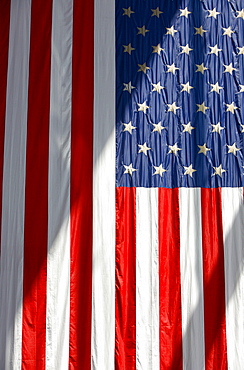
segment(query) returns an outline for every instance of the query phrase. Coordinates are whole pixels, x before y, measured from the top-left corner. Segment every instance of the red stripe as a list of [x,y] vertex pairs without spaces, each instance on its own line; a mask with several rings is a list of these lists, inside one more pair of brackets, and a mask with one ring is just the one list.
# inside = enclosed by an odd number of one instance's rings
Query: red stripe
[[115,312],[116,328],[115,361],[116,369],[125,370],[132,370],[136,368],[136,188],[117,188],[116,191],[116,295]]
[[30,49],[28,107],[27,147],[26,158],[26,184],[25,207],[24,264],[23,299],[23,333],[22,356],[22,369],[45,369],[46,316],[46,282],[47,260],[48,188],[49,117],[50,97],[50,77],[51,43],[52,1],[32,0],[32,7]]
[[70,308],[70,340],[69,365],[70,369],[82,369],[86,370],[91,368],[91,320],[92,298],[92,179],[93,157],[93,70],[94,9],[93,1],[88,1],[74,0],[73,50],[72,108],[71,158],[71,267],[71,278],[70,293],[71,297]]
[[223,228],[222,230],[222,205],[221,188],[214,189],[201,189],[202,215],[202,234],[203,256],[203,272],[204,294],[204,316],[205,338],[205,352],[206,370],[227,370],[227,355],[226,332],[225,305],[225,288],[224,265]]
[[[9,36],[10,16],[10,0],[2,0],[0,6],[0,224],[1,226],[2,206],[2,189],[3,169],[4,147],[4,136],[5,124],[6,102],[7,75],[8,53]],[[0,230],[0,241],[1,239],[1,228]],[[1,248],[0,253],[1,255]]]
[[180,232],[179,209],[179,193],[178,189],[169,189],[159,188],[159,241],[159,273],[160,329],[160,369],[182,369],[182,326],[181,303],[181,290],[180,267]]

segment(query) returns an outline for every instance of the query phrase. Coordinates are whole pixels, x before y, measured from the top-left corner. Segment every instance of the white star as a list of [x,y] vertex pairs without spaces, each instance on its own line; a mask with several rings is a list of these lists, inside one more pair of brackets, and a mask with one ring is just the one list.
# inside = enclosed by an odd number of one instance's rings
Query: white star
[[198,170],[196,170],[192,168],[192,164],[188,167],[184,166],[185,171],[184,174],[185,175],[190,175],[190,177],[193,177],[192,174],[197,171]]
[[202,145],[198,145],[199,149],[200,149],[198,153],[198,154],[203,153],[206,157],[207,151],[209,151],[212,149],[207,148],[206,143],[205,143],[201,146]]
[[160,166],[156,167],[158,166],[153,166],[155,169],[156,171],[152,174],[155,175],[160,175],[162,178],[162,174],[167,171],[166,170],[166,169],[163,168],[161,163]]
[[224,31],[223,35],[227,35],[227,36],[231,37],[231,34],[234,33],[233,29],[232,31],[230,27],[226,28],[222,27],[222,28]]
[[152,16],[157,16],[159,19],[160,14],[163,13],[163,12],[159,10],[159,7],[155,8],[157,9],[151,9],[152,13],[151,17]]
[[227,107],[226,112],[228,112],[228,111],[232,113],[233,115],[236,108],[237,109],[239,108],[235,106],[233,101],[231,104],[225,104]]
[[152,132],[159,132],[157,133],[161,134],[161,131],[166,128],[161,125],[161,120],[160,122],[156,124],[151,124],[155,127],[154,128]]
[[243,54],[244,54],[244,46],[240,47],[237,48],[240,50],[238,54],[238,55]]
[[131,134],[132,134],[132,130],[137,128],[133,126],[131,120],[128,124],[124,123],[123,124],[125,127],[123,131],[123,132],[127,132],[126,131],[130,133]]
[[197,69],[195,72],[202,72],[200,73],[204,74],[204,71],[208,69],[208,68],[204,66],[204,63],[200,64],[202,65],[197,65],[196,63]]
[[124,87],[123,91],[128,91],[131,95],[131,90],[135,88],[133,85],[132,87],[131,80],[128,84],[124,83],[123,82]]
[[198,108],[197,112],[201,112],[205,114],[206,114],[205,111],[210,108],[206,106],[205,105],[204,101],[202,104],[195,104],[199,107]]
[[238,13],[237,18],[239,17],[243,19],[244,19],[244,9],[241,10],[236,12]]
[[232,63],[228,64],[230,65],[224,65],[225,69],[224,73],[228,72],[229,73],[232,75],[233,70],[235,70],[237,69],[232,67]]
[[228,149],[228,154],[231,153],[235,155],[236,157],[236,152],[240,150],[240,149],[236,147],[236,143],[233,143],[233,145],[227,145]]
[[208,17],[214,17],[216,20],[217,15],[221,14],[219,13],[221,12],[217,12],[215,7],[213,10],[208,10],[209,14]]
[[161,48],[160,44],[159,44],[155,46],[152,46],[153,50],[154,48],[153,53],[158,53],[156,54],[160,55],[160,52],[165,49]]
[[157,84],[153,84],[152,82],[152,86],[154,87],[152,91],[153,93],[155,91],[159,93],[160,94],[162,89],[163,89],[165,88],[161,86],[159,81]]
[[172,26],[169,28],[166,27],[167,33],[166,31],[166,36],[168,34],[173,36],[174,38],[174,34],[177,32],[179,32],[173,28],[175,27],[173,26]]
[[179,109],[181,108],[175,105],[177,104],[174,102],[171,104],[167,104],[169,108],[167,112],[173,112],[175,115],[178,108]]
[[226,170],[222,169],[222,164],[219,164],[221,165],[217,167],[213,167],[215,171],[215,173],[211,176],[217,175],[221,177],[222,177],[222,173],[226,172]]
[[145,100],[142,104],[138,103],[136,104],[139,106],[138,111],[143,111],[143,113],[146,113],[146,110],[150,107],[146,105],[146,101]]
[[144,24],[144,26],[140,28],[141,27],[137,27],[138,31],[137,35],[138,33],[138,35],[141,34],[144,36],[145,36],[146,32],[148,32],[150,31],[146,29],[145,26]]
[[238,86],[240,87],[240,91],[238,92],[244,92],[244,85],[239,84],[241,85]]
[[130,42],[128,45],[123,45],[124,48],[124,52],[126,52],[131,55],[131,52],[136,49],[132,47]]
[[175,71],[180,69],[177,67],[176,68],[174,63],[171,65],[167,65],[168,70],[165,72],[170,73],[170,72],[174,74],[175,74]]
[[124,12],[123,15],[127,15],[129,18],[131,14],[135,12],[134,11],[133,12],[129,6],[127,9],[123,8]]
[[221,51],[222,51],[222,49],[218,49],[217,43],[216,45],[212,47],[210,45],[209,47],[211,50],[209,54],[216,54],[214,55],[218,56],[218,52]]
[[220,122],[216,123],[218,124],[211,124],[213,128],[212,132],[217,132],[219,135],[221,131],[222,130],[225,128],[220,126]]
[[244,133],[244,125],[240,124],[241,128],[242,126],[242,131],[240,132]]
[[182,49],[181,53],[187,53],[185,54],[189,55],[190,51],[194,50],[193,49],[189,47],[188,43],[186,46],[180,46]]
[[195,34],[196,35],[200,34],[198,35],[203,36],[204,33],[208,31],[204,30],[202,26],[198,27],[200,28],[194,27],[196,31]]
[[220,94],[220,90],[224,88],[220,86],[219,85],[217,81],[215,84],[210,84],[212,88],[213,89],[209,91],[211,92],[215,92],[219,94]]
[[138,170],[136,168],[135,170],[132,166],[132,162],[129,166],[125,165],[123,165],[125,168],[124,174],[130,174],[128,175],[132,176],[133,172]]
[[179,9],[181,13],[180,16],[186,16],[184,17],[188,18],[188,15],[192,13],[189,11],[188,10],[187,6],[185,9]]
[[181,92],[185,91],[190,94],[190,90],[194,88],[195,87],[190,86],[189,82],[185,83],[187,84],[180,84],[183,86],[183,90],[182,88]]
[[138,65],[139,67],[138,72],[142,71],[142,72],[146,74],[146,72],[149,68],[150,70],[150,68],[146,66],[146,63],[142,64],[143,65],[139,64]]
[[147,155],[147,151],[152,149],[148,147],[147,146],[146,142],[142,145],[138,144],[138,145],[140,149],[138,153],[142,153],[146,155]]
[[183,132],[189,132],[187,133],[191,134],[191,131],[196,128],[192,127],[194,126],[191,126],[191,122],[187,123],[189,124],[181,124],[185,127],[184,128]]
[[179,150],[183,150],[180,148],[179,149],[176,142],[173,146],[169,145],[168,145],[170,149],[168,153],[168,154],[173,153],[171,154],[177,155],[177,153]]

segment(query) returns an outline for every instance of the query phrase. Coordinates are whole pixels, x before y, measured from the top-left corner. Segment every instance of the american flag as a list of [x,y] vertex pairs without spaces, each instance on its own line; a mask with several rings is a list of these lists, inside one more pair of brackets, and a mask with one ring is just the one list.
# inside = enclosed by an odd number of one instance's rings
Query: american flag
[[0,193],[1,205],[0,290],[0,370],[34,369],[159,370],[244,369],[244,211],[243,207],[244,59],[244,0],[90,0],[0,0]]

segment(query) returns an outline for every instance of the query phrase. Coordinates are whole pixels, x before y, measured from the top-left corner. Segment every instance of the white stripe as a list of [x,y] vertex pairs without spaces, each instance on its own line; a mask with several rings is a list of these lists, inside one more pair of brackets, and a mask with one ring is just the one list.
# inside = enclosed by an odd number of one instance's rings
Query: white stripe
[[54,0],[53,4],[51,71],[50,129],[49,154],[49,182],[48,205],[48,248],[47,271],[47,305],[46,334],[46,365],[49,370],[64,370],[68,368],[69,348],[69,324],[70,302],[70,161],[71,139],[71,97],[72,75],[72,48],[73,0]]
[[95,64],[94,103],[94,163],[93,186],[93,290],[92,317],[92,368],[110,370],[114,368],[115,314],[115,225],[115,124],[115,63],[114,59],[115,53],[115,27],[114,23],[115,3],[110,0],[95,0],[95,53],[94,60]]
[[158,189],[137,188],[136,195],[136,366],[137,370],[151,369],[156,370],[160,369],[159,350],[159,283],[158,260]]
[[180,255],[181,275],[182,307],[182,325],[183,347],[183,369],[188,370],[205,369],[204,332],[203,290],[202,250],[201,204],[201,189],[193,189],[182,188],[179,190],[180,222],[180,233],[181,251]]
[[229,370],[243,369],[244,363],[244,216],[243,193],[243,188],[222,188],[222,213],[223,221],[224,243],[225,267],[225,281],[226,303],[226,321],[227,343],[228,365]]
[[4,370],[18,370],[21,366],[22,320],[23,263],[24,226],[25,184],[26,152],[27,116],[28,94],[29,64],[30,26],[31,0],[12,0],[11,5],[8,67],[7,86],[5,134],[4,151],[2,221],[0,287],[0,330],[1,334],[0,351],[0,368]]

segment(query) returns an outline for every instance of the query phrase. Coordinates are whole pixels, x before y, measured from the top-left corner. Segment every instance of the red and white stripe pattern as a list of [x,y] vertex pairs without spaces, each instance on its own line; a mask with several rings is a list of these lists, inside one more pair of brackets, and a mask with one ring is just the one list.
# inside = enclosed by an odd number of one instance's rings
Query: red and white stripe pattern
[[93,142],[94,18],[94,2],[84,4],[79,0],[49,0],[45,2],[38,0],[3,0],[0,4],[0,64],[1,76],[0,110],[1,130],[0,134],[2,201],[0,282],[0,369],[46,369],[91,368],[92,246],[92,180]]
[[87,2],[79,0],[0,0],[0,181],[1,223],[0,289],[0,368],[4,370],[35,369],[96,369],[100,370],[125,369],[175,369],[194,370],[199,369],[242,370],[244,362],[244,226],[243,189],[171,189],[115,188],[115,77],[114,2],[110,0],[98,0]]
[[243,369],[243,326],[244,318],[243,295],[243,242],[244,238],[243,227],[244,218],[243,207],[243,188],[227,189],[189,189],[185,188],[173,189],[117,188],[117,201],[116,218],[117,232],[116,257],[116,368],[125,369]]

